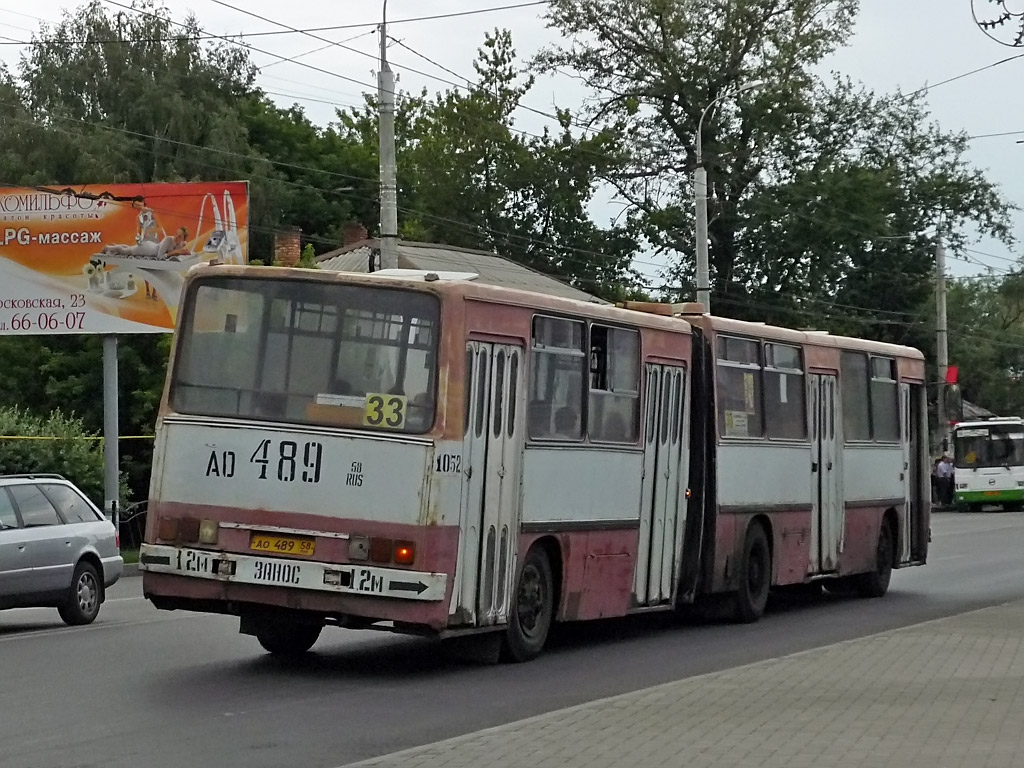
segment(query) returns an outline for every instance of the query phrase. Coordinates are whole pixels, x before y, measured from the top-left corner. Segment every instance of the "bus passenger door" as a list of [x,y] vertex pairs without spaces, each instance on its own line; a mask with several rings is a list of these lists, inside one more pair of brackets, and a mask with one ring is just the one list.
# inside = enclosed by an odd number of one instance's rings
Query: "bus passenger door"
[[499,624],[507,620],[512,582],[515,573],[519,525],[519,490],[522,420],[517,400],[522,390],[522,350],[518,347],[477,342],[467,344],[468,416],[463,448],[460,570],[460,607],[464,616],[477,625]]
[[899,563],[923,562],[927,541],[926,522],[930,509],[930,473],[927,467],[927,436],[922,444],[921,409],[922,387],[903,383],[899,384],[900,406],[903,494],[905,500],[901,523]]
[[656,605],[672,600],[675,579],[678,569],[686,513],[685,500],[688,466],[683,446],[686,442],[686,377],[684,368],[648,364],[646,368],[643,480],[642,484],[638,549],[633,587],[634,599],[638,605]]
[[809,561],[809,573],[830,572],[837,570],[839,555],[843,549],[845,510],[842,488],[842,424],[836,375],[808,375],[810,392],[811,436],[812,528],[812,546]]

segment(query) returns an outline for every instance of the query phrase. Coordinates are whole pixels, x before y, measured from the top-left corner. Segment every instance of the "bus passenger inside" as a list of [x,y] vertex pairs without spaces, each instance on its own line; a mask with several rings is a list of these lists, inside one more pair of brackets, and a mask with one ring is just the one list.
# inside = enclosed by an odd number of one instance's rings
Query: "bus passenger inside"
[[625,419],[622,414],[613,411],[608,414],[604,421],[601,439],[610,442],[625,443],[632,442],[633,438],[629,433]]
[[433,412],[431,398],[427,392],[420,392],[408,400],[408,420],[411,426],[420,430],[425,430],[431,425],[433,418]]
[[566,406],[559,409],[555,414],[555,430],[553,437],[568,439],[579,439],[580,433],[578,418],[575,412],[571,407]]

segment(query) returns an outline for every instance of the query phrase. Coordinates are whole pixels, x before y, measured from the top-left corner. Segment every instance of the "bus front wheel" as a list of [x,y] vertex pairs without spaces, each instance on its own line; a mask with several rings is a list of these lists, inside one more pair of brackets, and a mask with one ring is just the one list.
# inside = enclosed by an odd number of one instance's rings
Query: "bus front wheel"
[[525,662],[536,658],[543,649],[554,617],[553,582],[551,566],[547,555],[541,546],[533,546],[528,553],[520,570],[503,645],[503,655],[508,661]]

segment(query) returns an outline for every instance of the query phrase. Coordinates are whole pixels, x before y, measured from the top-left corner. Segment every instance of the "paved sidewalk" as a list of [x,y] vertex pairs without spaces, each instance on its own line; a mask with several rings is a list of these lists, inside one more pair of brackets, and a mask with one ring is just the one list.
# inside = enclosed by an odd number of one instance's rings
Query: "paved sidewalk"
[[362,767],[443,768],[498,766],[505,768],[647,768],[727,768],[732,766],[774,768],[883,768],[985,768],[1024,767],[1024,600],[1003,605],[601,700],[355,764]]

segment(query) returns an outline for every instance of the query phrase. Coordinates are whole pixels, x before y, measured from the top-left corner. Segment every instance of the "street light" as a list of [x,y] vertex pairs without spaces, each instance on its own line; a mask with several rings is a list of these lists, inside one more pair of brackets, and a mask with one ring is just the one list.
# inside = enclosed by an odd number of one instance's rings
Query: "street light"
[[703,112],[699,121],[695,139],[695,156],[694,187],[696,214],[696,277],[697,301],[703,305],[705,312],[710,313],[710,285],[708,251],[707,188],[707,176],[702,157],[702,126],[704,119],[715,104],[727,96],[762,87],[765,83],[760,80],[740,85],[737,89],[722,94],[707,105]]

